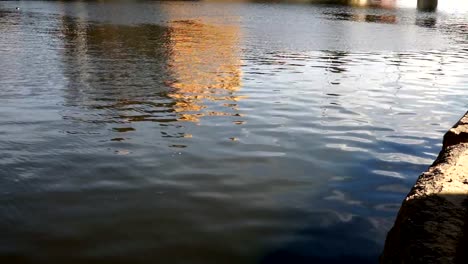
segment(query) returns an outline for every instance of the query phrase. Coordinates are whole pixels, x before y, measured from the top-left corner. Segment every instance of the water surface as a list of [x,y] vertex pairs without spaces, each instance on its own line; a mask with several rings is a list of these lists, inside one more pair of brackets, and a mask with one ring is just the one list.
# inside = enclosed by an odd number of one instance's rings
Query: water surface
[[434,13],[418,12],[413,1],[401,1],[382,9],[331,5],[175,2],[0,2],[0,260],[14,263],[375,263],[402,200],[420,173],[430,165],[440,149],[441,137],[467,109],[468,81],[468,8],[443,5]]

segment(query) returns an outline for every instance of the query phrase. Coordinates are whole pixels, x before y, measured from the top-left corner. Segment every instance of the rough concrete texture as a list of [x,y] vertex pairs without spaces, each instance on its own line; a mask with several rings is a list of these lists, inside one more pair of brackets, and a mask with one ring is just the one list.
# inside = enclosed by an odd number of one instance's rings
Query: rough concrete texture
[[388,234],[383,254],[380,258],[380,263],[384,264],[395,263],[468,263],[468,111],[463,118],[444,136],[443,148],[438,157],[428,170],[421,175],[403,203],[393,227]]

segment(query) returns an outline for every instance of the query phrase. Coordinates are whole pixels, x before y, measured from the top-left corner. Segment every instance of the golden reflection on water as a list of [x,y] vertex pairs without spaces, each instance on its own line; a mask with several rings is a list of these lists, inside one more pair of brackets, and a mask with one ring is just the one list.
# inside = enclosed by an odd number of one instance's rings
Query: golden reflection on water
[[86,108],[92,112],[68,111],[64,114],[64,118],[88,123],[111,123],[117,125],[111,130],[117,133],[127,133],[137,130],[131,123],[140,122],[157,122],[164,126],[171,122],[180,121],[198,122],[202,116],[239,116],[236,102],[242,98],[235,93],[240,89],[242,76],[239,42],[239,27],[231,25],[213,25],[196,20],[176,20],[164,25],[123,25],[95,24],[83,25],[79,20],[64,18],[62,22],[66,63],[65,71],[70,80],[70,84],[65,95],[66,105]]
[[236,102],[242,98],[234,94],[241,86],[242,73],[239,49],[239,27],[231,25],[209,25],[197,20],[179,20],[170,22],[170,31],[169,35],[170,43],[169,59],[168,66],[173,79],[168,83],[173,90],[168,95],[176,101],[174,108],[178,116],[178,120],[198,122],[201,116],[238,115],[223,111],[204,111],[207,103],[215,101],[224,102],[221,106],[236,110]]
[[385,8],[395,8],[396,6],[396,0],[348,0],[349,4],[355,6],[364,6],[362,7],[369,6],[373,6]]

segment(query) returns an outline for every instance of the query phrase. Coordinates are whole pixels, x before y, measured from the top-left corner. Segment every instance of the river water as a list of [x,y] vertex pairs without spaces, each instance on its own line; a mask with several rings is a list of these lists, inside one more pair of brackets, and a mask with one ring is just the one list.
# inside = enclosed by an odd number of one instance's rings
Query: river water
[[387,5],[379,7],[297,4],[172,2],[38,2],[0,2],[0,259],[2,263],[376,263],[401,202],[419,174],[431,164],[440,149],[442,136],[468,108],[468,7],[456,1],[441,1],[437,13],[418,12],[415,1],[383,1]]

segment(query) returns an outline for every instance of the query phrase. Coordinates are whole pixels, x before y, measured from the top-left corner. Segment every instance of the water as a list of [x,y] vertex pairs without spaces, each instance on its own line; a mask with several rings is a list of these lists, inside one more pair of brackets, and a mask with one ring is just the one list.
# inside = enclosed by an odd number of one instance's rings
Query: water
[[418,176],[433,160],[440,149],[441,137],[468,108],[468,7],[442,0],[436,13],[417,12],[415,1],[386,2],[385,8],[298,4],[169,2],[0,2],[0,261],[13,263],[375,263],[402,200]]

